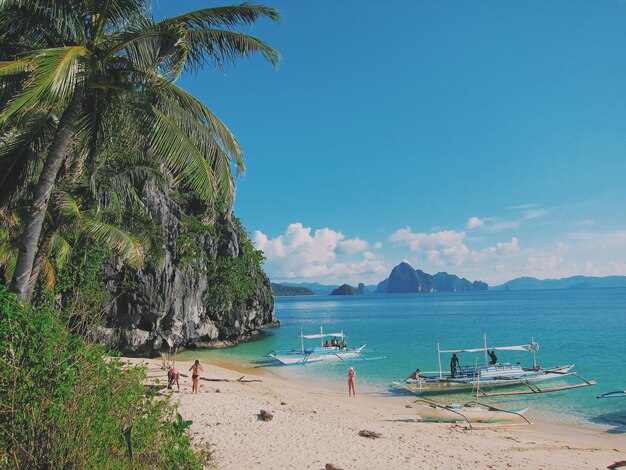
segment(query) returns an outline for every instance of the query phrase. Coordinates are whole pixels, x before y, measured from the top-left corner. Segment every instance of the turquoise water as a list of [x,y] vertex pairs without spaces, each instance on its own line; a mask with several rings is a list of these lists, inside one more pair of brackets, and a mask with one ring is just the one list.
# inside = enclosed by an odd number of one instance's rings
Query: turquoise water
[[[403,393],[390,387],[393,381],[407,376],[417,367],[429,372],[437,369],[437,340],[442,349],[473,348],[482,346],[485,331],[490,346],[526,344],[532,337],[541,345],[536,361],[544,367],[573,363],[581,376],[598,381],[596,386],[548,394],[509,398],[490,398],[492,403],[504,406],[530,405],[533,410],[552,410],[594,423],[607,425],[616,432],[626,431],[626,399],[595,399],[596,395],[610,391],[626,389],[626,289],[612,289],[416,294],[399,294],[335,297],[276,298],[276,317],[281,321],[282,327],[268,330],[260,338],[229,349],[196,353],[204,357],[223,357],[235,359],[257,367],[272,367],[273,371],[288,377],[304,377],[320,381],[343,382],[348,365],[342,362],[301,366],[276,366],[261,357],[272,350],[299,348],[299,339],[295,338],[302,328],[306,334],[318,332],[321,323],[327,332],[343,329],[351,346],[367,343],[367,348],[379,349],[387,358],[382,360],[349,363],[357,370],[358,382],[386,394]],[[499,362],[520,362],[526,366],[532,365],[532,356],[527,353],[498,351]],[[470,365],[485,361],[482,355],[462,354],[460,363]],[[441,355],[444,370],[449,363],[449,355]]]

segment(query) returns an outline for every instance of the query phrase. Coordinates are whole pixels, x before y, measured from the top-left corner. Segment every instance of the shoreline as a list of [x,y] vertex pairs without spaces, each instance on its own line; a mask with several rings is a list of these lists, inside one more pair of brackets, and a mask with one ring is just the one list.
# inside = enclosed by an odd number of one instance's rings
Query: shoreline
[[[213,454],[212,468],[224,469],[265,468],[323,469],[327,462],[344,469],[410,468],[605,468],[613,462],[626,459],[626,440],[623,435],[613,434],[579,425],[562,425],[540,420],[533,425],[500,427],[479,425],[472,430],[461,424],[416,422],[414,411],[404,407],[407,397],[382,395],[359,385],[357,375],[357,398],[348,398],[346,384],[289,380],[267,369],[250,368],[237,361],[204,361],[205,372],[202,377],[228,379],[228,383],[200,381],[200,394],[191,395],[190,378],[181,378],[181,393],[172,393],[183,418],[194,420],[190,430],[194,444],[208,448]],[[123,359],[136,364],[147,363],[149,376],[166,383],[165,371],[161,370],[161,359]],[[361,429],[382,433],[381,439],[369,439],[357,435]],[[192,362],[185,359],[177,361],[177,369],[185,375]],[[262,408],[274,414],[272,421],[261,421],[258,416]],[[242,375],[257,382],[236,382]]]

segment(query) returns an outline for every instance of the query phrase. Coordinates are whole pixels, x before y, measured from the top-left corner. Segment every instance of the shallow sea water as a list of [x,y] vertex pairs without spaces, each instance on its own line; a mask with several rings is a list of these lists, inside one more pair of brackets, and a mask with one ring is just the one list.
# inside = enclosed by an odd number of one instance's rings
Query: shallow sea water
[[[404,393],[391,385],[393,381],[405,377],[418,367],[423,371],[437,371],[437,341],[442,349],[476,348],[483,346],[483,331],[487,334],[489,346],[524,345],[533,338],[540,346],[536,361],[544,367],[573,363],[577,372],[584,378],[597,380],[598,385],[572,390],[539,395],[490,398],[482,401],[506,407],[530,406],[533,413],[552,413],[566,421],[571,419],[605,425],[613,432],[626,432],[626,399],[595,399],[596,395],[610,391],[626,389],[626,288],[609,289],[524,291],[490,291],[465,293],[397,294],[335,297],[331,296],[276,298],[276,316],[281,322],[281,327],[267,330],[256,339],[225,350],[200,351],[184,355],[221,359],[230,359],[255,367],[271,368],[274,373],[295,380],[301,379],[335,384],[344,382],[347,368],[352,365],[357,371],[357,384],[384,395]],[[301,366],[278,366],[264,357],[271,349],[300,349],[300,340],[296,338],[301,329],[307,334],[319,333],[320,323],[326,332],[344,330],[349,345],[354,346],[366,343],[368,348],[376,349],[386,356],[383,360],[318,363]],[[533,365],[530,353],[498,351],[499,362],[520,362],[525,366]],[[483,354],[461,354],[461,364],[468,365],[485,362]],[[451,355],[442,353],[442,366],[446,370]],[[443,400],[462,401],[462,397],[443,397]]]

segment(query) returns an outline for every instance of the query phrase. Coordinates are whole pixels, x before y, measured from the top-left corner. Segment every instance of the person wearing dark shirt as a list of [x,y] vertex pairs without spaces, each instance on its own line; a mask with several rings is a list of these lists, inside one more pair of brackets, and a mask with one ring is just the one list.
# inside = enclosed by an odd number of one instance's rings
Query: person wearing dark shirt
[[455,376],[456,371],[459,366],[459,360],[455,352],[453,354],[450,362],[451,376],[453,379]]

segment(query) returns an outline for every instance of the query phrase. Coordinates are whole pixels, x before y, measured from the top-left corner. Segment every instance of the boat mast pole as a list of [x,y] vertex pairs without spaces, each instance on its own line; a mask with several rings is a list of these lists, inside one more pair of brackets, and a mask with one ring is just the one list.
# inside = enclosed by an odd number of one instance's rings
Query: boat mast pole
[[324,326],[320,325],[320,330],[321,342],[321,346],[323,349],[324,344],[323,327]]
[[531,336],[531,348],[533,360],[533,370],[535,370],[537,369],[536,362],[536,350],[534,346],[534,338],[535,337]]
[[484,338],[484,351],[485,365],[489,365],[489,363],[487,351],[488,351],[487,346],[486,332],[485,331],[483,332]]
[[439,342],[438,340],[437,345],[438,360],[439,370],[439,377],[441,380],[442,376],[441,360],[440,353],[440,347]]
[[304,348],[303,335],[303,331],[301,327],[301,336],[300,334],[301,342],[301,353],[304,354]]

